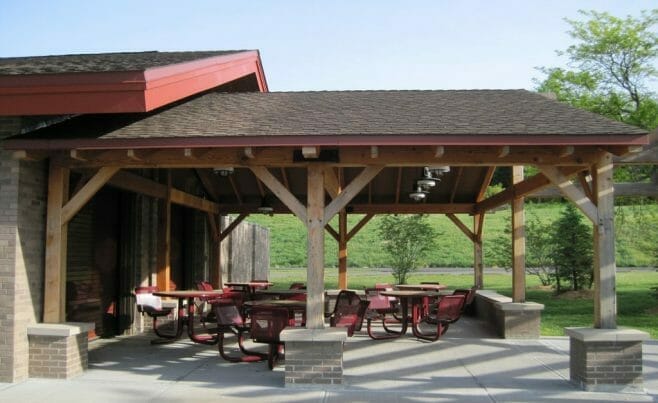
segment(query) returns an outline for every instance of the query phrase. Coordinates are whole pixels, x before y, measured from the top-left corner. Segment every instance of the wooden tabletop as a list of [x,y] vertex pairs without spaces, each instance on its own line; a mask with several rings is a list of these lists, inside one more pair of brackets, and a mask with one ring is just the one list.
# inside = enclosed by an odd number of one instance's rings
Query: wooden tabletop
[[245,301],[244,304],[248,306],[271,306],[294,307],[306,307],[306,301],[290,300],[285,299],[283,300],[259,300]]
[[413,297],[436,296],[440,296],[440,292],[429,290],[391,290],[387,291],[381,291],[380,294],[385,296],[400,297]]
[[303,294],[307,294],[307,290],[303,289],[287,289],[279,290],[269,289],[266,289],[262,290],[256,290],[255,294],[272,295],[290,295]]
[[183,298],[204,298],[221,296],[224,292],[221,290],[172,290],[168,291],[158,291],[153,293],[153,295],[164,297]]
[[443,284],[399,284],[394,287],[400,290],[442,290],[446,288],[447,288],[447,286]]

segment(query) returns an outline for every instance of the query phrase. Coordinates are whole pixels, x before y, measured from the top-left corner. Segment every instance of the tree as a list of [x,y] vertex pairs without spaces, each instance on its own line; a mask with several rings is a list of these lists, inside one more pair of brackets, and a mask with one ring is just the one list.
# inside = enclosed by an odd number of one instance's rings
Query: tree
[[588,11],[581,11],[581,15],[589,19],[585,21],[566,20],[571,26],[569,33],[577,42],[558,54],[568,57],[571,70],[559,68],[544,68],[540,69],[548,76],[538,86],[537,91],[555,93],[558,99],[572,105],[650,130],[658,126],[658,103],[655,96],[647,88],[648,82],[658,78],[658,71],[655,66],[658,58],[658,35],[655,28],[658,24],[658,10],[643,11],[638,18],[631,17],[619,18],[604,12]]
[[572,203],[567,203],[565,209],[555,224],[555,230],[552,237],[552,242],[555,247],[553,259],[555,269],[556,289],[558,293],[564,291],[563,284],[568,283],[573,291],[591,287],[593,280],[593,251],[591,227],[584,223],[581,215]]
[[435,245],[436,232],[427,221],[425,215],[385,215],[379,223],[378,231],[383,243],[384,250],[386,251],[391,259],[391,264],[395,281],[400,284],[405,284],[409,274],[421,266],[429,251]]

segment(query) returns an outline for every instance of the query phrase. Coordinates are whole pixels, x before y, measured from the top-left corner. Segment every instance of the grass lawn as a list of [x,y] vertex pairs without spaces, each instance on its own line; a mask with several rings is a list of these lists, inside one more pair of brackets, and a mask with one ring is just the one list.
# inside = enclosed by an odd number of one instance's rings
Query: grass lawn
[[[617,273],[617,285],[618,325],[630,327],[648,332],[653,339],[658,339],[658,299],[653,296],[650,287],[658,286],[658,271],[633,271]],[[528,276],[526,300],[544,304],[545,308],[542,314],[541,335],[564,335],[563,327],[574,326],[593,326],[593,301],[590,295],[555,296],[552,290],[542,288],[534,276]],[[386,282],[393,283],[393,277],[388,273],[372,269],[358,268],[349,268],[348,273],[349,288],[360,289],[373,286],[377,282]],[[446,284],[451,288],[469,288],[474,281],[471,272],[465,269],[463,274],[432,274],[420,273],[411,275],[409,283],[424,281],[439,281]],[[275,284],[275,288],[287,288],[293,281],[306,281],[306,269],[271,269],[271,279]],[[484,280],[485,288],[495,290],[502,294],[511,296],[511,274],[485,274]],[[325,272],[325,289],[337,288],[337,270],[329,267]]]

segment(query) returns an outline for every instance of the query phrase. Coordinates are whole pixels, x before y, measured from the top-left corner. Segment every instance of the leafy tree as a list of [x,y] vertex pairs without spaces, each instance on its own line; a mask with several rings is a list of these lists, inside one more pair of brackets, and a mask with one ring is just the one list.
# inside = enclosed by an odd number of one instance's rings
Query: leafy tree
[[658,35],[654,29],[658,24],[658,10],[643,11],[638,19],[628,16],[622,19],[603,12],[580,10],[581,15],[590,19],[584,21],[566,20],[571,26],[569,33],[577,42],[558,54],[568,57],[572,71],[559,68],[542,68],[548,77],[538,85],[538,92],[554,92],[558,99],[575,106],[599,113],[614,119],[634,124],[650,130],[658,126],[658,106],[654,94],[647,90],[647,83],[658,78],[658,71],[655,66],[658,59]]
[[583,222],[582,216],[572,203],[567,203],[565,209],[555,224],[555,230],[552,235],[552,242],[555,248],[553,258],[556,282],[556,291],[559,293],[565,290],[563,286],[568,283],[573,291],[591,287],[593,280],[593,257],[592,232],[591,227]]
[[400,284],[405,284],[409,274],[417,269],[421,266],[429,251],[435,244],[435,240],[437,233],[429,223],[424,215],[386,215],[381,219],[378,229],[379,235],[383,243],[384,249],[390,257],[395,281]]

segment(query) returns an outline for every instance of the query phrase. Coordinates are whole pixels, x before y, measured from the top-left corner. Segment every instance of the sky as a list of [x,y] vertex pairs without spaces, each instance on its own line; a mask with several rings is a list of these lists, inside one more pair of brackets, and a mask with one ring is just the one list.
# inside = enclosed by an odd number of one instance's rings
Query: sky
[[400,1],[378,0],[342,0],[324,1],[302,0],[260,0],[238,1],[206,0],[171,1],[131,0],[96,1],[92,0],[0,0],[0,57],[131,51],[220,50],[259,49],[270,91],[409,89],[534,89],[543,75],[536,67],[565,66],[566,59],[557,55],[555,50],[565,50],[573,41],[567,33],[569,26],[564,18],[581,19],[578,9],[604,11],[617,16],[638,15],[641,9],[657,8],[654,1],[626,0],[524,0]]

